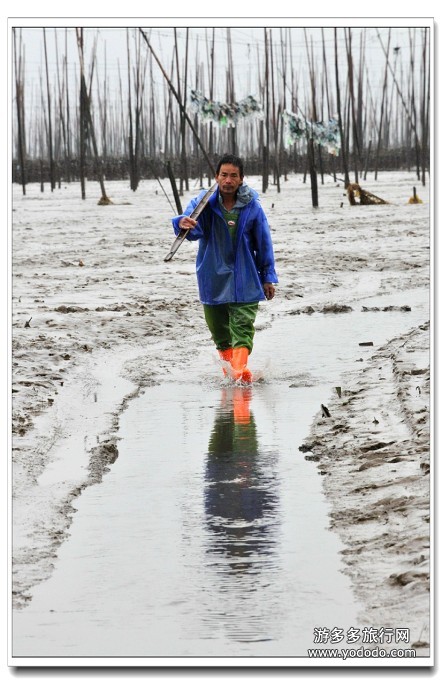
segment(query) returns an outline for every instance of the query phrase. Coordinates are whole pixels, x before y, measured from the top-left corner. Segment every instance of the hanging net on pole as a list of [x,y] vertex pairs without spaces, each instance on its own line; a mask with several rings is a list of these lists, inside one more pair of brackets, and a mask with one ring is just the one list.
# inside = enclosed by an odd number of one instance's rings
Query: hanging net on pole
[[195,90],[191,90],[190,97],[192,107],[201,117],[202,122],[208,124],[212,122],[217,126],[235,127],[241,119],[252,118],[262,119],[264,114],[261,104],[251,95],[242,100],[232,103],[224,103],[208,99],[200,92]]
[[285,127],[285,136],[287,145],[290,145],[302,139],[311,139],[316,143],[326,148],[329,153],[333,155],[337,155],[341,145],[338,121],[332,118],[327,122],[312,122],[301,116],[292,112],[285,110],[283,116]]

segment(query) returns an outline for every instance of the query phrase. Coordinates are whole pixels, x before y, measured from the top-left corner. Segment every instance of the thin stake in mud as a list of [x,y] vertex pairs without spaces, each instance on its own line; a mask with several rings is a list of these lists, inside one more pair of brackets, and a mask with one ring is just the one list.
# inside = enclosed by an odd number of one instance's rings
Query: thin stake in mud
[[[216,182],[209,189],[202,198],[193,211],[189,217],[196,220],[200,215],[207,205],[210,199],[216,191],[218,186]],[[171,248],[164,261],[170,261],[173,257],[186,237],[190,229],[181,229]]]
[[175,209],[165,189],[162,184],[160,179],[157,174],[154,167],[153,163],[150,164],[151,168],[154,175],[159,184],[161,189],[163,192],[173,211],[175,211]]

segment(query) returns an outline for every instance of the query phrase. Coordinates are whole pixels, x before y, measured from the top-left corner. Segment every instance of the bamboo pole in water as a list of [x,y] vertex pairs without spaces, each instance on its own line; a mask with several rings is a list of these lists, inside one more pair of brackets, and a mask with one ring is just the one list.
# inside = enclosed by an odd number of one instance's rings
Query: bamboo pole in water
[[18,145],[18,153],[20,164],[20,172],[23,195],[26,195],[26,175],[25,160],[26,156],[25,149],[24,108],[24,68],[22,56],[23,54],[23,47],[20,37],[19,57],[17,60],[17,42],[16,29],[13,28],[14,64],[16,92],[17,129]]
[[48,132],[47,132],[49,164],[50,172],[50,177],[51,191],[55,190],[55,170],[53,152],[52,125],[52,114],[50,90],[48,59],[46,37],[46,31],[44,27],[43,30],[44,48],[45,62],[46,82],[47,100],[48,122]]
[[[56,85],[57,89],[56,102],[56,123],[55,146],[55,156],[57,167],[57,173],[59,189],[61,186],[61,168],[60,170],[61,160],[66,160],[66,154],[65,150],[66,144],[66,140],[64,116],[63,106],[64,96],[63,98],[64,87],[64,83],[61,82],[60,75],[60,65],[58,45],[57,32],[58,31],[54,30],[54,35],[56,58]],[[63,73],[61,75],[63,78]]]
[[118,62],[118,78],[119,86],[118,90],[119,98],[120,120],[120,133],[122,141],[122,153],[126,158],[128,155],[128,138],[126,128],[126,121],[125,108],[123,100],[123,91],[121,77],[120,65]]
[[178,155],[181,162],[180,167],[180,186],[179,190],[181,197],[183,194],[183,170],[182,166],[183,160],[183,153],[181,147],[181,155],[180,150],[183,140],[185,118],[183,113],[184,109],[182,98],[181,90],[180,71],[178,51],[177,29],[174,27],[174,55],[176,71],[176,91],[178,96],[179,112],[179,122],[180,120],[178,143],[177,147]]
[[[136,191],[138,187],[140,179],[140,150],[142,143],[142,106],[144,99],[144,91],[146,64],[145,62],[142,67],[141,58],[141,51],[138,31],[134,34],[135,44],[135,65],[132,69],[129,36],[129,32],[127,29],[127,53],[128,75],[128,107],[129,129],[129,150],[130,172],[130,184],[131,190]],[[132,83],[131,75],[132,70],[134,78]]]
[[157,140],[156,121],[156,100],[154,88],[153,69],[153,59],[151,54],[149,52],[149,62],[150,84],[150,107],[149,112],[150,116],[149,121],[149,157],[156,157]]
[[[226,90],[227,98],[227,102],[234,103],[236,96],[234,82],[234,74],[235,72],[233,64],[232,40],[231,35],[231,29],[227,27],[227,85]],[[237,134],[236,127],[232,126],[228,130],[229,149],[232,154],[238,154]]]
[[68,69],[68,30],[66,27],[65,32],[65,53],[64,57],[65,85],[65,91],[66,95],[65,99],[66,113],[66,149],[67,161],[66,163],[68,182],[71,182],[72,170],[71,168],[72,164],[72,142],[71,135],[70,112],[69,86]]
[[134,127],[132,103],[132,91],[131,68],[131,56],[130,51],[129,30],[127,27],[126,32],[127,62],[127,73],[128,95],[128,119],[129,133],[128,137],[129,159],[129,164],[130,186],[131,190],[135,191],[137,186],[136,179],[136,163],[134,149]]
[[[79,167],[80,179],[81,195],[82,199],[86,199],[86,134],[87,123],[86,112],[86,104],[85,99],[87,95],[84,82],[83,65],[81,60],[80,70],[81,68],[80,91],[79,120],[79,135],[80,157],[80,169]],[[83,28],[76,29],[78,50],[82,55],[84,37]]]
[[269,171],[269,153],[270,131],[269,94],[269,51],[267,29],[264,28],[265,57],[264,68],[263,98],[264,102],[265,122],[263,129],[262,164],[263,169],[262,176],[262,192],[265,193],[268,187]]
[[341,154],[343,167],[345,188],[350,184],[347,155],[345,148],[345,141],[341,109],[341,99],[339,78],[338,55],[337,28],[335,26],[334,31],[335,64],[335,72],[336,94],[337,103],[338,123],[341,141]]
[[[323,79],[327,109],[327,118],[328,120],[332,119],[334,115],[333,108],[330,91],[328,74],[327,53],[326,55],[325,39],[324,30],[322,27],[321,31],[322,39],[322,55],[323,75]],[[332,155],[331,158],[332,171],[334,180],[336,183],[336,159],[335,155]]]
[[177,30],[174,27],[174,51],[176,64],[177,82],[177,92],[179,97],[180,113],[180,123],[179,144],[181,165],[180,182],[180,195],[183,195],[184,186],[189,190],[189,184],[187,170],[186,139],[186,118],[184,114],[186,106],[187,94],[188,51],[189,39],[189,29],[186,27],[185,61],[184,64],[184,81],[183,94],[181,91],[179,62]]
[[391,137],[395,134],[392,128],[393,111],[394,103],[395,79],[397,67],[398,49],[393,47],[394,64],[393,65],[393,77],[391,85],[390,94],[387,98],[385,130],[384,143],[384,148],[388,149],[393,141]]
[[410,99],[411,107],[411,118],[410,125],[412,132],[414,135],[414,149],[416,161],[416,169],[417,177],[420,181],[420,162],[419,147],[417,135],[417,117],[416,106],[415,83],[415,40],[416,30],[414,29],[412,36],[410,28],[409,32],[410,50],[410,79],[411,95]]
[[44,98],[44,92],[42,72],[39,72],[40,90],[40,100],[42,116],[41,119],[39,135],[39,152],[40,180],[40,191],[44,193],[44,160],[46,155],[47,129],[47,125],[46,106]]
[[365,110],[364,103],[364,81],[365,59],[365,32],[361,32],[360,37],[359,62],[358,76],[357,99],[356,127],[360,148],[360,157],[362,158],[365,145],[364,131],[366,131],[366,126],[364,126],[364,114]]
[[359,171],[362,165],[361,158],[361,149],[358,132],[356,106],[354,90],[354,74],[352,48],[352,37],[351,28],[344,29],[345,43],[346,48],[348,71],[348,82],[349,102],[351,114],[351,120],[353,159],[355,174],[355,182],[359,183]]
[[[287,84],[287,73],[288,51],[288,32],[289,30],[286,26],[284,37],[282,27],[280,31],[281,48],[282,78],[280,101],[280,116],[287,108],[286,102]],[[279,166],[284,176],[284,180],[287,181],[288,177],[287,161],[286,156],[283,152],[284,150],[284,127],[281,118],[280,121],[280,138],[279,142],[280,160]]]
[[[86,126],[91,138],[96,165],[97,174],[98,174],[101,191],[101,196],[100,203],[105,204],[110,202],[105,190],[103,172],[100,164],[94,126],[91,113],[90,100],[90,96],[87,91],[84,70],[84,50],[83,29],[76,29],[77,33],[77,42],[80,64],[80,99],[83,109],[83,122]],[[82,199],[85,199],[85,185],[82,189]],[[90,88],[92,83],[93,67],[92,63],[90,83]]]
[[[214,94],[214,87],[215,65],[215,26],[212,29],[212,40],[210,50],[210,60],[208,60],[209,70],[209,99],[213,102]],[[209,126],[209,134],[208,149],[211,160],[213,158],[214,150],[214,130],[213,123],[214,122],[210,121]],[[210,177],[208,182],[210,186]],[[206,36],[206,43],[207,41],[207,34]]]
[[385,103],[388,81],[388,56],[390,44],[391,36],[391,28],[388,34],[387,48],[386,53],[386,59],[384,71],[384,78],[382,91],[381,104],[379,119],[378,139],[375,160],[375,180],[377,180],[379,157],[380,150],[382,143],[383,119],[384,115]]
[[[204,92],[204,64],[200,62],[198,36],[197,39],[195,53],[195,90],[198,91]],[[199,177],[200,181],[200,186],[203,187],[203,167],[201,161],[200,153],[198,144],[193,134],[189,143],[189,147],[193,150],[193,154],[195,158],[196,166],[196,171],[195,175]],[[200,125],[198,112],[195,112],[193,120],[195,129],[201,137],[206,148],[207,145],[207,129],[204,125]],[[206,33],[206,50],[207,48],[207,31]],[[210,184],[210,177],[209,179],[209,186]]]
[[[297,106],[298,96],[298,91],[299,83],[295,76],[297,73],[294,63],[293,46],[292,35],[292,31],[290,28],[289,33],[289,52],[290,56],[291,78],[291,106],[290,104],[291,111],[296,112],[298,105]],[[298,144],[296,141],[293,145],[293,169],[296,174],[298,170]]]
[[272,120],[273,134],[274,156],[273,173],[274,183],[277,187],[277,192],[280,193],[280,181],[279,158],[279,136],[278,132],[279,114],[279,108],[277,112],[276,106],[275,85],[275,74],[273,52],[273,41],[272,30],[270,29],[269,37],[270,51],[271,86],[272,96]]
[[142,128],[142,120],[143,104],[145,100],[144,95],[144,91],[146,80],[146,74],[147,60],[142,60],[140,37],[139,32],[135,32],[134,38],[136,55],[135,82],[135,148],[134,152],[136,167],[135,166],[136,176],[136,188],[138,188],[140,177],[140,157],[143,133]]
[[[312,132],[308,137],[307,148],[307,152],[309,172],[311,183],[311,188],[312,206],[316,208],[319,206],[318,193],[317,174],[315,160],[315,150]],[[314,122],[318,121],[316,105],[316,87],[315,74],[313,66],[313,53],[309,55],[309,49],[306,30],[304,28],[304,34],[307,53],[311,90],[311,117]]]
[[99,119],[102,144],[102,158],[105,162],[107,155],[107,123],[106,100],[106,47],[105,45],[104,64],[104,91],[102,95],[101,89],[100,78],[96,78],[97,88],[98,118]]
[[421,80],[422,85],[421,104],[421,126],[422,154],[421,158],[422,170],[422,185],[426,185],[426,168],[425,157],[428,135],[429,113],[429,94],[427,64],[427,57],[428,47],[427,43],[428,35],[428,29],[423,27],[423,40],[422,57]]

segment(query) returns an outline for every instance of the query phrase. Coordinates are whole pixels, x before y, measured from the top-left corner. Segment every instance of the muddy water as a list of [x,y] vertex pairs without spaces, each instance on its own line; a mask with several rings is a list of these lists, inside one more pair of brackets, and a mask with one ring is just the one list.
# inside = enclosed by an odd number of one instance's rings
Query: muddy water
[[[131,402],[121,418],[119,457],[101,483],[89,487],[77,501],[70,539],[61,546],[53,576],[36,588],[30,606],[15,613],[13,621],[13,656],[135,657],[152,656],[305,657],[315,627],[346,628],[358,625],[358,608],[342,566],[339,540],[329,528],[328,509],[316,467],[298,450],[321,403],[325,403],[334,386],[345,385],[345,375],[382,343],[428,318],[426,297],[414,293],[412,312],[358,312],[337,315],[287,316],[259,334],[252,359],[256,369],[264,369],[264,379],[248,389],[225,386],[218,381],[219,368],[207,369],[208,349],[190,360],[187,377],[150,388]],[[380,298],[367,303],[373,306],[393,303]],[[359,342],[373,342],[373,348],[359,347]]]

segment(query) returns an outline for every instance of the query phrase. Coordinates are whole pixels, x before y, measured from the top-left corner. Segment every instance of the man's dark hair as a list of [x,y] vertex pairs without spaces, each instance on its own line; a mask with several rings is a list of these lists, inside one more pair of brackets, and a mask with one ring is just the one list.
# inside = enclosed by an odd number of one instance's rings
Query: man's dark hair
[[220,171],[221,166],[224,164],[230,164],[239,168],[240,176],[242,179],[244,176],[244,167],[243,160],[239,157],[235,155],[231,154],[224,154],[218,162],[216,170],[216,175],[218,175]]

